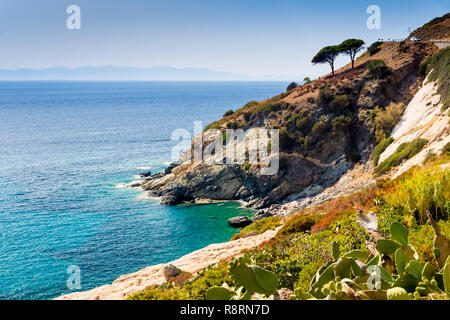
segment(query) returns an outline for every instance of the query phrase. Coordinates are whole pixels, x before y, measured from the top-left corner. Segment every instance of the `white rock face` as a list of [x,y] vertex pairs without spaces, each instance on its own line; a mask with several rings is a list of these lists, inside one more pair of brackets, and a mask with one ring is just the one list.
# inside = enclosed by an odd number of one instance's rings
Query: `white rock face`
[[407,143],[419,138],[427,139],[429,142],[425,148],[417,155],[400,165],[393,178],[397,177],[412,167],[421,164],[425,159],[429,152],[440,154],[444,146],[450,141],[449,122],[448,111],[441,111],[442,103],[440,103],[440,96],[437,92],[438,84],[435,82],[430,82],[426,79],[423,86],[417,93],[407,107],[401,120],[394,129],[391,135],[395,140],[380,156],[380,163],[393,154],[402,143]]

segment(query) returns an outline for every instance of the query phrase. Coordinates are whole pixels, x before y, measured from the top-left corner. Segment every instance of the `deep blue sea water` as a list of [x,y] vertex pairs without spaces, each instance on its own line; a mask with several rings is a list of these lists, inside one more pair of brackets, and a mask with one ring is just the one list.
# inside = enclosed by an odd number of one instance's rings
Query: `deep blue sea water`
[[234,203],[194,206],[167,207],[159,205],[157,201],[143,198],[141,191],[120,188],[116,186],[134,180],[133,176],[145,170],[160,171],[170,162],[170,149],[177,143],[170,141],[172,131],[180,127],[193,132],[194,121],[203,121],[204,125],[220,118],[226,110],[238,108],[251,100],[261,100],[284,91],[287,83],[203,83],[109,82],[0,82],[0,299],[49,299],[71,292],[66,285],[68,266],[77,265],[81,270],[81,285],[83,291],[111,282],[121,275],[133,272],[150,265],[168,262],[212,243],[227,241],[236,231],[227,225],[227,218],[248,212]]

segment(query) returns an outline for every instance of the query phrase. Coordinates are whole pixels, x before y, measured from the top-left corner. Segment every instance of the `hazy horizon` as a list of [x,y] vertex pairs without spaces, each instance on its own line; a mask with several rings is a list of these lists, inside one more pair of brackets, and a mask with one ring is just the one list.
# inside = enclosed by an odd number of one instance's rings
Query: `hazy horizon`
[[[416,29],[429,21],[450,11],[450,3],[440,0],[421,1],[417,0],[402,0],[396,1],[380,0],[376,2],[351,0],[343,2],[325,0],[318,2],[291,0],[270,1],[266,0],[229,1],[218,0],[213,2],[205,0],[190,2],[178,0],[163,1],[155,0],[106,1],[68,0],[59,1],[41,0],[38,5],[30,0],[2,0],[0,7],[0,70],[33,69],[44,69],[56,67],[77,68],[88,66],[107,66],[145,68],[164,66],[175,68],[203,68],[217,72],[242,75],[255,79],[264,78],[268,80],[284,79],[301,80],[305,76],[315,78],[329,72],[328,65],[313,65],[310,60],[322,47],[339,43],[347,38],[361,38],[369,45],[380,38],[401,39],[407,37],[410,30]],[[370,16],[366,9],[371,5],[378,5],[381,11],[381,29],[369,30],[366,22]],[[78,5],[81,11],[80,30],[69,30],[66,23],[70,15],[65,11],[72,5]],[[337,68],[350,62],[342,55],[336,62]]]
[[73,68],[58,66],[38,69],[32,68],[4,69],[0,71],[0,81],[86,81],[282,81],[299,81],[304,78],[294,79],[277,75],[251,76],[250,75],[218,71],[205,68],[179,68],[168,66],[157,66],[146,68],[132,67],[134,66],[122,67],[111,65],[104,65],[100,66],[85,66]]

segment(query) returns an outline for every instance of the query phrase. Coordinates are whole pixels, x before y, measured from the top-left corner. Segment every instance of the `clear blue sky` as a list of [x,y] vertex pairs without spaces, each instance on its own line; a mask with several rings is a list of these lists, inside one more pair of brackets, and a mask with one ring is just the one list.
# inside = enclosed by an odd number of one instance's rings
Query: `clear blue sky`
[[[337,43],[349,37],[361,38],[369,44],[380,38],[402,38],[407,36],[409,26],[414,29],[434,18],[450,11],[450,0],[374,0],[370,1],[290,0],[88,0],[0,0],[0,69],[12,69],[25,67],[38,68],[57,66],[75,67],[89,65],[107,65],[147,67],[162,65],[181,67],[203,67],[211,69],[259,76],[269,74],[293,76],[310,75],[314,77],[328,71],[328,66],[313,66],[310,62],[313,55],[323,46]],[[71,31],[66,28],[66,8],[73,4],[80,6],[82,13],[81,31]],[[382,30],[367,30],[367,7],[373,3],[381,8]],[[342,65],[346,60],[340,59],[337,64]]]

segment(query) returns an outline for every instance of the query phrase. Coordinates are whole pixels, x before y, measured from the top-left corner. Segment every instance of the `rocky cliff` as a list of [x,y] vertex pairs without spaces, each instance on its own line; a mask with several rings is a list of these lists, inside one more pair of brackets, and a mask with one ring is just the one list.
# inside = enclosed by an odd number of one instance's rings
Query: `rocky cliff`
[[264,101],[253,101],[237,111],[210,125],[205,129],[214,129],[215,135],[207,131],[201,136],[204,145],[225,134],[227,129],[242,129],[246,131],[253,128],[280,129],[280,166],[277,174],[269,176],[261,175],[260,164],[251,163],[248,157],[244,163],[222,164],[211,164],[207,157],[200,164],[181,161],[179,165],[173,165],[166,173],[147,177],[140,185],[153,197],[159,197],[164,204],[174,205],[179,203],[209,200],[243,200],[248,207],[260,210],[256,218],[278,213],[283,204],[294,201],[298,202],[316,195],[333,186],[346,173],[358,163],[368,163],[379,134],[374,118],[377,112],[393,104],[407,105],[422,85],[417,75],[419,67],[424,60],[437,52],[438,48],[432,43],[380,43],[377,49],[365,53],[356,61],[353,70],[350,64],[336,71],[335,77],[328,75]]

